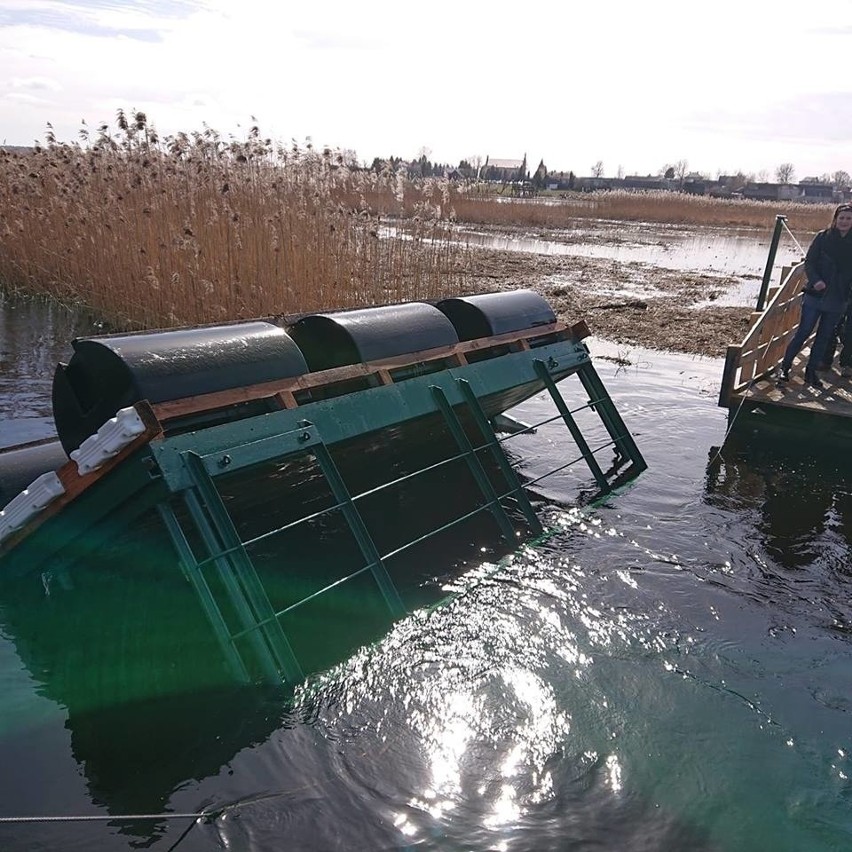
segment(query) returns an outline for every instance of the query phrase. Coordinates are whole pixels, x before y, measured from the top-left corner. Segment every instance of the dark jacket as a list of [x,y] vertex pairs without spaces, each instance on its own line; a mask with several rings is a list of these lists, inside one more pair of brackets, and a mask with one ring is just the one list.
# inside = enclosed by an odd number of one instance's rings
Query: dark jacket
[[[820,309],[826,311],[844,311],[850,296],[850,287],[852,283],[852,233],[848,234],[844,239],[836,229],[829,228],[819,232],[808,249],[805,260],[805,267],[807,282],[803,292],[820,299]],[[813,291],[813,284],[821,280],[825,282],[826,288],[821,291]]]

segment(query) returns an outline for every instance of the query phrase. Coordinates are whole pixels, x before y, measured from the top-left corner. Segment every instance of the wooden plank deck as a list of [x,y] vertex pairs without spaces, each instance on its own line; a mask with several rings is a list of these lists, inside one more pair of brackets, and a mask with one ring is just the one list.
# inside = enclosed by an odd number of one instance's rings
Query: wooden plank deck
[[752,314],[752,324],[742,343],[728,348],[721,384],[719,404],[729,409],[732,416],[743,410],[768,415],[767,421],[784,421],[784,426],[808,430],[817,428],[821,420],[829,431],[844,433],[849,431],[852,414],[852,378],[842,378],[837,356],[832,370],[817,373],[824,386],[818,390],[804,383],[805,365],[810,354],[812,336],[794,362],[789,382],[778,382],[779,365],[785,350],[797,327],[800,317],[801,291],[805,280],[803,263],[794,267],[783,271],[780,285],[770,290],[770,298],[765,310]]
[[812,388],[804,383],[804,368],[810,351],[806,349],[795,359],[789,382],[779,382],[775,375],[758,378],[750,386],[732,392],[729,406],[733,411],[745,403],[750,409],[760,405],[767,413],[774,407],[804,411],[813,414],[821,414],[852,419],[852,378],[842,378],[836,358],[835,365],[831,370],[817,373],[824,386],[820,389]]

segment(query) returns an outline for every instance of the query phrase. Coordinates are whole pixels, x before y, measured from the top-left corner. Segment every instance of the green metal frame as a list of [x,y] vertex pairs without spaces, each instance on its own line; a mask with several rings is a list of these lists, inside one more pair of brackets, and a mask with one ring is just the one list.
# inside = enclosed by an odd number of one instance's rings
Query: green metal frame
[[[120,504],[131,508],[136,501],[155,506],[234,678],[244,681],[260,678],[273,683],[301,681],[303,673],[281,621],[289,612],[368,572],[378,588],[392,620],[405,615],[405,607],[386,567],[387,560],[482,512],[490,512],[505,540],[515,541],[515,527],[504,503],[513,500],[533,535],[542,532],[540,521],[503,447],[506,441],[558,419],[566,425],[581,454],[529,483],[526,487],[583,459],[603,492],[613,487],[595,455],[604,448],[614,448],[618,459],[631,461],[629,474],[636,475],[647,466],[591,363],[586,347],[578,341],[563,341],[304,405],[157,440],[133,458],[133,476],[111,474],[46,525],[57,524],[65,515],[65,533],[74,527],[74,516],[105,517]],[[353,572],[348,565],[339,577],[276,612],[247,548],[258,541],[335,511],[343,516],[365,562]],[[461,461],[467,466],[483,498],[476,508],[382,555],[357,504],[366,497],[397,486],[438,467]],[[308,457],[315,459],[334,499],[332,505],[243,541],[216,484],[217,477],[263,464]],[[428,415],[440,415],[459,450],[456,455],[357,494],[351,494],[328,448],[344,441]],[[542,388],[549,392],[558,414],[507,437],[498,438],[487,416],[489,406],[503,410],[508,394],[526,398]],[[583,409],[597,413],[611,440],[592,450],[573,416]],[[559,391],[555,382],[576,373],[590,400],[571,411]],[[505,484],[505,491],[494,485],[479,455],[487,452],[494,460]],[[200,542],[204,553],[195,553],[190,541]]]

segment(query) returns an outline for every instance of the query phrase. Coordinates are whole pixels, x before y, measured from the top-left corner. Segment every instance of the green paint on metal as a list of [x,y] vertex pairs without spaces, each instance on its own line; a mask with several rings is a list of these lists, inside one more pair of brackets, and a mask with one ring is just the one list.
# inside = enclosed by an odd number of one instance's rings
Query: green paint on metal
[[322,443],[314,426],[302,419],[294,430],[229,447],[226,452],[215,452],[200,456],[207,474],[212,477],[227,473],[232,473],[243,468],[255,465],[284,456],[303,452]]
[[595,400],[594,404],[612,439],[624,458],[630,459],[634,467],[634,473],[637,474],[648,467],[638,447],[626,427],[618,411],[593,365],[589,364],[577,372],[581,382],[591,398]]
[[787,217],[778,213],[776,219],[767,259],[755,310],[761,312],[764,310],[778,247],[785,222]]
[[506,456],[468,380],[459,378],[458,384],[464,396],[468,406],[493,457],[500,468],[510,488],[510,492],[516,499],[529,525],[533,535],[539,535],[542,530],[541,524],[512,466]]
[[338,503],[342,505],[342,511],[346,519],[391,612],[394,617],[402,617],[406,611],[398,592],[390,578],[380,555],[347,489],[343,480],[326,447],[321,444],[315,448],[316,457]]
[[158,510],[178,555],[181,568],[197,595],[203,610],[213,630],[223,654],[235,679],[247,683],[251,680],[249,673],[229,633],[225,619],[205,578],[196,561],[180,525],[169,504],[164,502],[158,506]]
[[[273,683],[282,674],[288,681],[295,682],[302,678],[303,674],[280,624],[274,617],[274,612],[252,561],[245,550],[229,514],[204,465],[202,457],[188,451],[183,457],[195,485],[195,493],[188,493],[188,505],[212,555],[228,550],[226,561],[217,558],[217,564],[223,567],[223,579],[227,578],[233,601],[240,606],[244,628],[257,628],[249,633],[268,679]],[[205,525],[202,506],[210,520],[211,526]]]
[[446,423],[452,435],[462,452],[463,457],[479,487],[486,499],[486,505],[497,522],[502,534],[507,541],[511,541],[515,538],[513,526],[494,489],[454,410],[448,401],[442,387],[432,386],[432,392],[436,403],[443,415]]
[[[605,491],[609,489],[609,483],[577,424],[557,388],[548,370],[549,364],[537,359],[534,363],[535,370],[551,397],[565,423],[588,465],[599,487]],[[554,363],[552,369],[559,365]]]

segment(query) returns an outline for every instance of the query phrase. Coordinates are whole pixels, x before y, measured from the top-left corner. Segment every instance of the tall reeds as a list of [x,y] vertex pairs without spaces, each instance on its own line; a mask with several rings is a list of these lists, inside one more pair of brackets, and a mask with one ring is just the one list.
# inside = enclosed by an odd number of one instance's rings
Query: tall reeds
[[802,233],[812,233],[827,226],[833,205],[785,201],[773,202],[703,196],[662,191],[631,192],[623,190],[567,193],[562,197],[515,198],[464,190],[454,192],[451,201],[457,220],[470,223],[503,226],[521,226],[538,228],[569,229],[577,220],[604,219],[621,221],[736,228],[772,229],[776,214],[787,215],[789,228]]
[[388,238],[385,218],[403,213],[406,189],[392,176],[351,170],[334,151],[272,145],[254,126],[244,140],[224,140],[212,129],[160,139],[144,114],[119,113],[117,131],[103,125],[92,140],[84,130],[80,143],[59,143],[49,134],[46,146],[26,154],[0,153],[0,286],[94,308],[114,328],[162,327],[453,295],[463,290],[466,247],[455,239],[439,209],[410,219],[404,237]]
[[561,198],[512,199],[441,179],[409,180],[401,173],[377,173],[351,167],[336,151],[275,144],[253,126],[244,139],[223,138],[212,128],[160,138],[145,114],[119,111],[115,128],[103,124],[92,136],[84,126],[76,143],[58,143],[50,130],[45,145],[25,154],[0,151],[0,290],[39,294],[91,308],[115,329],[173,326],[448,296],[470,291],[477,259],[454,226],[456,222],[494,226],[569,230],[589,219],[771,229],[776,213],[786,213],[791,228],[805,234],[826,226],[829,206],[716,199],[664,192],[638,193],[624,192],[570,193]]

